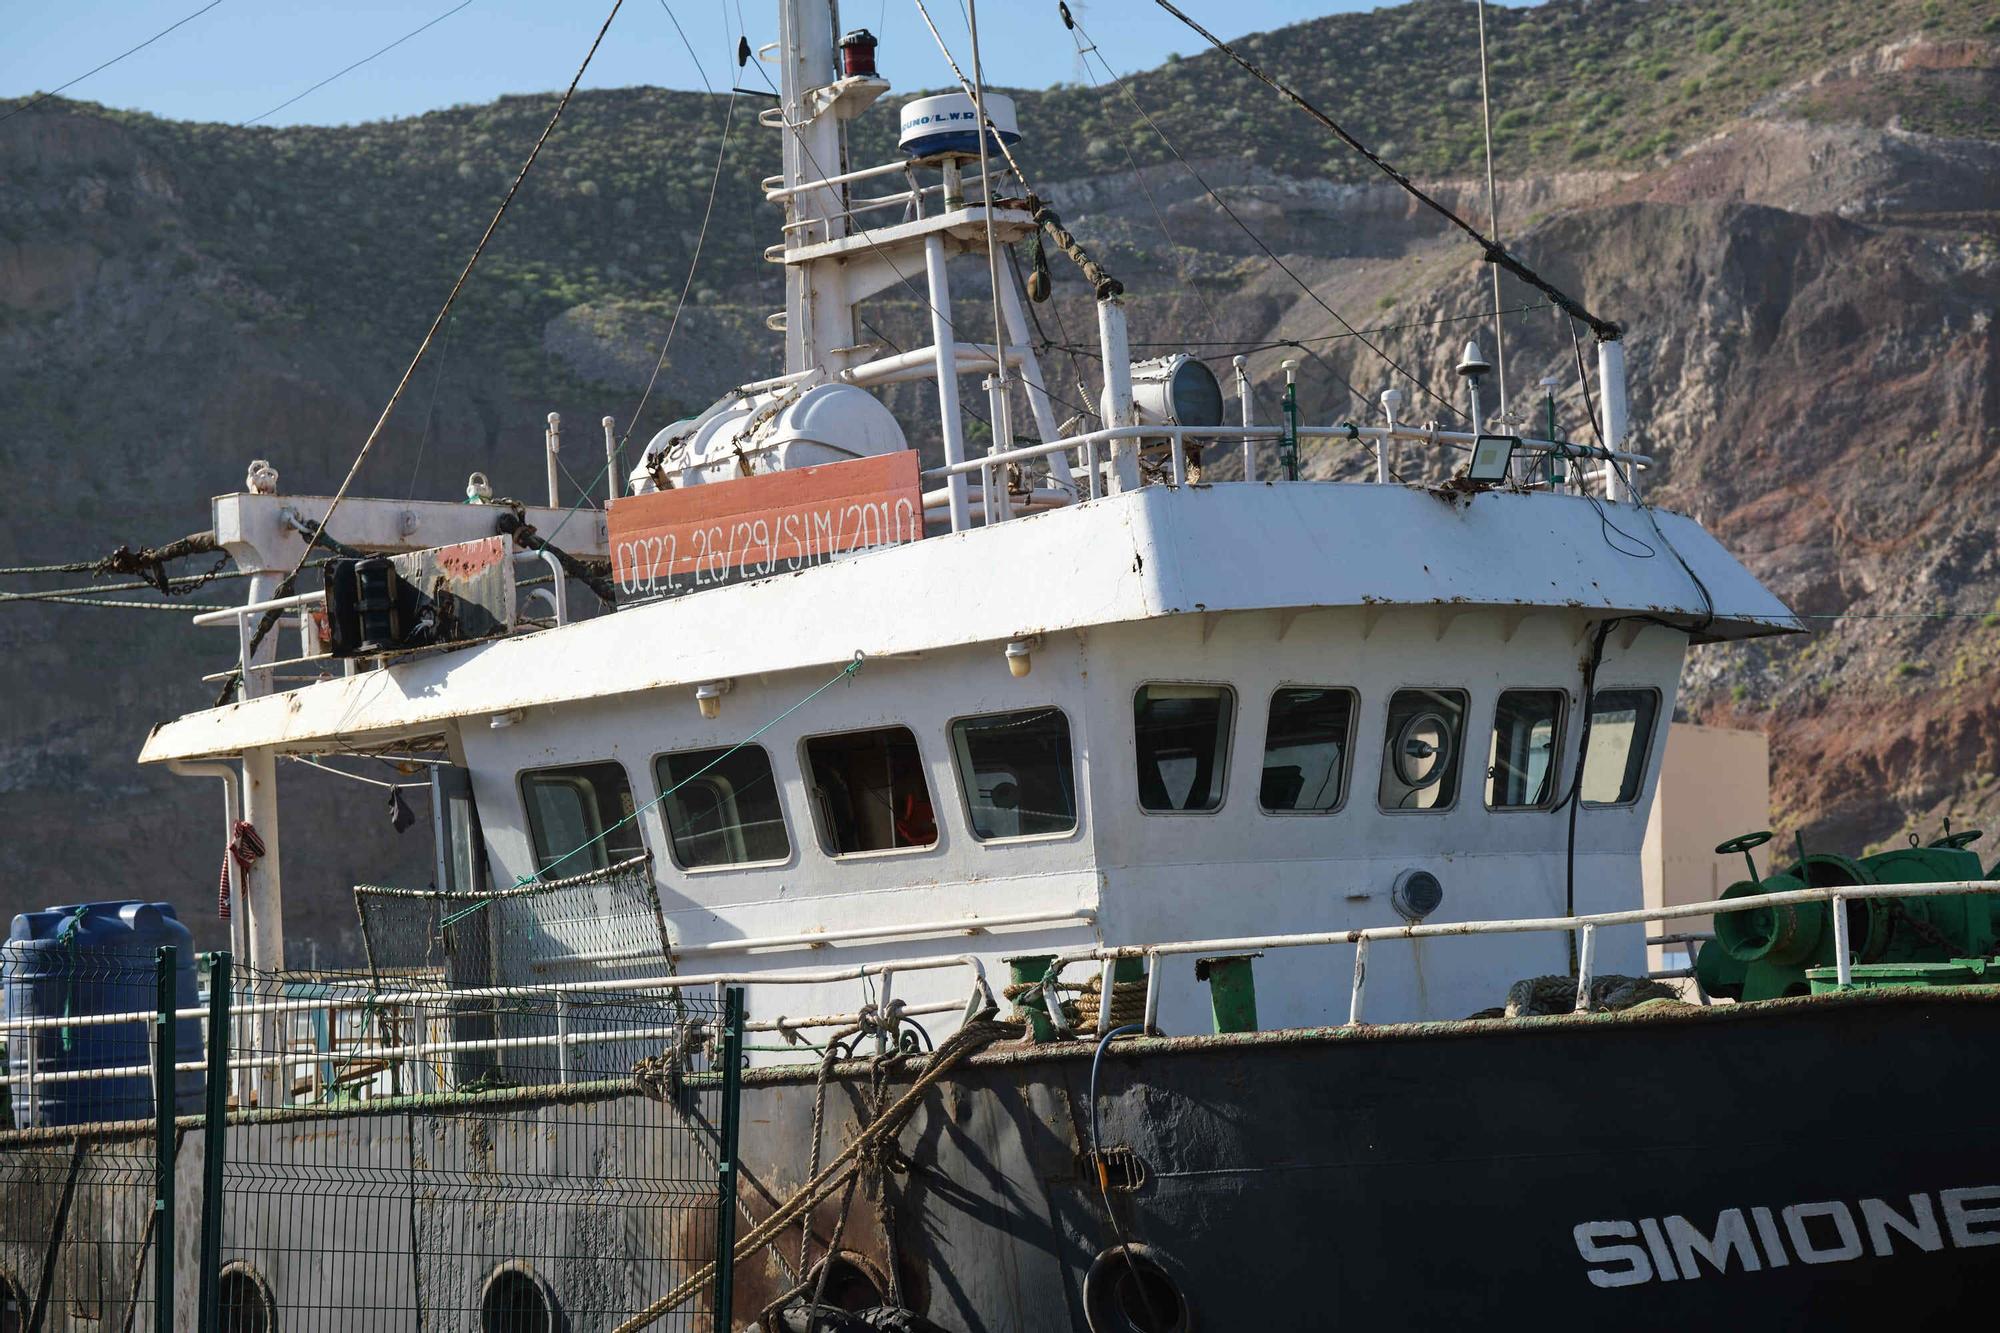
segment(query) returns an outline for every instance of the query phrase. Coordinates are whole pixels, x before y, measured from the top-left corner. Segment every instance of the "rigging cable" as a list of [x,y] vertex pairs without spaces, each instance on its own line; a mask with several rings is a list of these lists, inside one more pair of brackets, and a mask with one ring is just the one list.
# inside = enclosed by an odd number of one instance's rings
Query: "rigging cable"
[[[366,458],[382,434],[415,373],[483,254],[549,138],[553,133],[624,0],[614,0],[610,10],[579,67],[507,191],[373,427],[328,506],[321,523],[327,523],[346,496]],[[276,607],[263,615],[235,671],[225,681],[216,706],[226,701],[241,679],[243,669],[283,614]],[[295,583],[313,549],[309,542],[298,563],[273,593],[274,600],[294,595]]]
[[[718,193],[733,125],[735,96],[725,98],[725,115],[716,163],[702,219],[686,276],[658,357],[638,404],[619,440],[618,453],[622,455],[640,421],[665,364],[698,269]],[[659,1],[681,38],[711,99],[716,95],[699,58],[666,0]]]
[[[1081,34],[1107,72],[1133,107],[1208,196],[1275,266],[1344,330],[1346,335],[1354,337],[1412,384],[1455,416],[1464,415],[1450,400],[1436,392],[1427,382],[1404,367],[1379,346],[1367,339],[1314,290],[1262,240],[1180,151],[1157,122],[1104,59],[1101,50],[1075,20],[1066,3],[1058,2],[1066,26]],[[1365,406],[1372,408],[1374,404],[1350,383],[1336,374],[1351,395]]]
[[[1208,293],[1197,284],[1184,262],[1180,247],[1176,242],[1125,136],[1121,132],[1118,143],[1132,169],[1134,179],[1146,200],[1171,256],[1176,273],[1185,288],[1193,292],[1202,305],[1208,332],[1219,332],[1220,321]],[[1080,66],[1095,88],[1101,91],[1102,87],[1089,65],[1088,54],[1096,53],[1106,72],[1123,92],[1123,80],[1109,65],[1088,35],[1072,24],[1071,28]]]
[[462,0],[455,7],[442,13],[372,53],[352,63],[301,92],[252,118],[239,123],[238,128],[246,128],[268,118],[394,49],[468,7],[474,0]]
[[406,500],[413,499],[418,482],[421,466],[426,450],[439,394],[447,373],[449,344],[452,330],[456,323],[455,318],[447,324],[439,350],[438,367],[427,406],[417,454],[413,466]]
[[[1477,0],[1480,76],[1489,216],[1489,224],[1495,244],[1500,243],[1501,233],[1498,218],[1497,189],[1495,176],[1486,33],[1486,0]],[[1494,346],[1498,414],[1504,423],[1507,399],[1504,343],[1502,335],[1500,269],[1496,266],[1490,271],[1493,298]]]
[[1292,88],[1263,71],[1168,0],[1154,0],[1252,76],[1285,97],[1398,184],[1406,192],[1459,229],[1481,247],[1487,261],[1499,266],[1544,294],[1562,310],[1587,324],[1601,341],[1615,341],[1622,335],[1618,325],[1595,315],[1506,250],[1414,183],[1410,178],[1367,147]]
[[1,123],[36,106],[149,46],[175,30],[219,5],[223,0],[211,0],[209,3],[189,14],[138,44],[50,91],[36,96],[0,116]]

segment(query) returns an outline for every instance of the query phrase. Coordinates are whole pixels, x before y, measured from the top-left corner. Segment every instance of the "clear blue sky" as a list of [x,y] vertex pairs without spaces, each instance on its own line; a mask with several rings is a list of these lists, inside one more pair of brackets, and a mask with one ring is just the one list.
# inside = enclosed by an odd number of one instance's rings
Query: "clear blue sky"
[[[176,118],[233,122],[248,121],[457,6],[462,0],[224,0],[146,48],[77,84],[64,95]],[[268,124],[338,124],[414,114],[435,108],[563,87],[610,5],[606,0],[473,0],[461,11],[263,121]],[[0,0],[0,97],[55,88],[199,9],[209,0]],[[981,12],[981,50],[990,81],[1018,87],[1083,79],[1071,36],[1059,22],[1055,0],[986,0]],[[627,0],[586,79],[587,88],[647,84],[699,89],[702,80],[660,0]],[[1154,66],[1172,52],[1192,53],[1200,39],[1148,0],[1071,0],[1081,22],[1120,72]],[[843,24],[870,27],[883,39],[881,69],[902,89],[944,86],[951,77],[911,0],[846,0]],[[667,0],[713,82],[730,80],[739,11],[754,47],[776,37],[776,6],[769,0]],[[1320,14],[1377,7],[1345,0],[1183,0],[1183,8],[1226,38],[1275,27]],[[927,0],[960,61],[968,59],[962,0]]]

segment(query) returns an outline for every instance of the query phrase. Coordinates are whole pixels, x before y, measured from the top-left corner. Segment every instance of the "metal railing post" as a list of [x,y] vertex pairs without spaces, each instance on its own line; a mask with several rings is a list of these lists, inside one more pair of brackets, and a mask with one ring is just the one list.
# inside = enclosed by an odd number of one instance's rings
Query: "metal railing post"
[[155,1186],[153,1238],[155,1333],[171,1333],[174,1326],[174,1216],[176,1168],[176,1069],[177,947],[165,944],[156,953],[157,974],[154,1063],[155,1114]]
[[726,991],[722,1029],[719,1044],[719,1061],[722,1067],[722,1104],[720,1110],[720,1150],[719,1154],[713,1327],[716,1333],[729,1333],[733,1300],[733,1276],[738,1177],[739,1122],[744,1034],[744,990],[733,986]]
[[1592,979],[1594,958],[1595,926],[1585,924],[1579,931],[1577,983],[1576,997],[1573,1006],[1573,1012],[1582,1013],[1588,1012],[1590,1007],[1589,995]]
[[1363,1022],[1363,1007],[1367,969],[1367,959],[1370,942],[1368,936],[1362,936],[1356,943],[1356,948],[1348,1025],[1357,1026]]
[[226,951],[208,955],[207,1068],[203,1128],[203,1186],[198,1278],[197,1333],[219,1333],[219,1274],[221,1255],[227,1114],[228,1110],[232,960]]
[[1851,960],[1848,921],[1845,909],[1845,900],[1840,894],[1834,894],[1831,899],[1831,909],[1833,916],[1834,946],[1837,985],[1844,990],[1852,984]]

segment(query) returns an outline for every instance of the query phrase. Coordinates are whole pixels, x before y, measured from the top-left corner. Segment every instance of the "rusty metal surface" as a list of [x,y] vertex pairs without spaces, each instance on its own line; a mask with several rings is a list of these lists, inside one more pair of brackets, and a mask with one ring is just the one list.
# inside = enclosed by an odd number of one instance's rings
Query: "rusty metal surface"
[[399,575],[418,593],[420,615],[431,619],[433,645],[465,643],[510,633],[516,612],[516,586],[511,545],[505,537],[493,536],[393,557]]

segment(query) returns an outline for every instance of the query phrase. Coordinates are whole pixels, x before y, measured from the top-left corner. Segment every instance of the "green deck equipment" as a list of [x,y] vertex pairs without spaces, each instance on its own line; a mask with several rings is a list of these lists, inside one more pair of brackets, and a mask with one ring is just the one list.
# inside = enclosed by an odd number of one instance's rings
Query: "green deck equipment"
[[[1804,903],[1715,915],[1715,941],[1699,952],[1696,976],[1705,993],[1743,1001],[1809,994],[1814,989],[1808,970],[1834,965],[1834,933],[1830,903]],[[1857,963],[1868,965],[1944,963],[1957,959],[1993,957],[2000,946],[2000,914],[1995,911],[2000,882],[1992,893],[1858,899],[1845,902],[1849,942]],[[1855,859],[1831,854],[1809,854],[1771,875],[1740,880],[1722,894],[1722,900],[1815,887],[1915,884],[1988,878],[1970,846],[1981,834],[1970,829],[1922,847],[1900,848]],[[1719,855],[1748,854],[1772,837],[1766,831],[1731,840],[1716,848]]]

